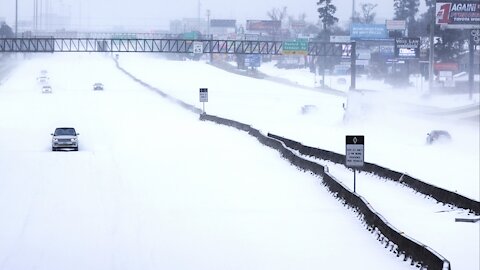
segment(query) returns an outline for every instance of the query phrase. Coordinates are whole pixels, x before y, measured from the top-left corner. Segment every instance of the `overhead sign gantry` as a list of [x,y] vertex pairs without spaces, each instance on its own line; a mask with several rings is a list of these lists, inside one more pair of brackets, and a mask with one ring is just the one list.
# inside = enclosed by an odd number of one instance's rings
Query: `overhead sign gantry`
[[[278,55],[289,54],[291,50],[288,48],[284,51],[284,41],[235,40],[193,39],[163,38],[80,38],[55,37],[29,37],[25,38],[0,38],[0,53],[45,53],[68,52],[106,52],[113,53],[126,52],[159,53],[194,53],[200,51],[204,53],[219,54]],[[355,89],[355,62],[356,58],[355,47],[355,42],[339,42],[335,43],[325,42],[304,42],[307,48],[304,45],[301,49],[306,51],[305,55],[314,56],[328,56],[349,57],[351,60],[351,88]]]

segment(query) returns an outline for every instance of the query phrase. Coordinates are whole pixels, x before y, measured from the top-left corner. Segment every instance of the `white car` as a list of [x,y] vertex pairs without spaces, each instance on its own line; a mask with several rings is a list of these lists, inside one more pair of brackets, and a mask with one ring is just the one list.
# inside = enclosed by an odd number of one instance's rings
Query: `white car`
[[49,80],[48,76],[44,75],[42,75],[38,77],[37,80],[38,82],[44,84],[42,83],[47,83]]
[[52,89],[51,86],[47,85],[43,85],[45,86],[42,86],[42,93],[52,93]]

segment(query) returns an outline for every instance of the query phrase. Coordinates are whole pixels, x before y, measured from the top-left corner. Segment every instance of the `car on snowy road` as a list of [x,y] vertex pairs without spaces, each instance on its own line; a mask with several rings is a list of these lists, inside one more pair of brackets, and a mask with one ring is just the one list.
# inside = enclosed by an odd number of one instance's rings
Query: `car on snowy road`
[[78,151],[78,135],[79,135],[73,127],[59,127],[55,129],[54,133],[50,134],[52,135],[52,151],[56,151],[60,149],[73,149],[74,151]]
[[42,75],[38,77],[37,80],[38,82],[42,84],[47,83],[48,83],[49,79],[49,77],[45,75]]
[[93,86],[93,90],[104,90],[104,87],[102,83],[95,83]]
[[52,89],[51,86],[47,85],[43,85],[45,86],[42,86],[42,93],[52,93]]

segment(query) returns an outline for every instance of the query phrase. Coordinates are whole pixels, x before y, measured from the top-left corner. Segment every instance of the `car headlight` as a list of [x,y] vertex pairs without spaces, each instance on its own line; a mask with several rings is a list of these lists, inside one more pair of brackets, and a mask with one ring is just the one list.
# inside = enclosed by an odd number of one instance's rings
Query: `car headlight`
[[72,138],[71,141],[74,142],[78,140],[76,138]]
[[54,138],[53,140],[54,142],[58,142],[58,139]]

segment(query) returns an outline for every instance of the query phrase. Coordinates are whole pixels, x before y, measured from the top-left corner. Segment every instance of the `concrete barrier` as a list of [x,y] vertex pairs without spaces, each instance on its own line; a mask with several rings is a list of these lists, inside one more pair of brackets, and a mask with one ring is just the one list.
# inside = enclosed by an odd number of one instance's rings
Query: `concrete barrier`
[[[403,184],[422,194],[429,196],[442,203],[451,205],[468,210],[476,215],[480,215],[480,202],[466,197],[457,193],[443,189],[410,176],[372,163],[365,162],[364,166],[357,168],[357,170],[374,174],[380,177],[389,179]],[[304,155],[330,161],[339,164],[345,164],[345,155],[340,154],[333,152],[304,145],[298,142],[273,134],[268,134],[269,137],[279,140],[285,143],[286,146],[299,152]]]
[[[116,61],[117,66],[120,70],[133,79],[147,88],[156,92],[186,109],[200,115],[200,120],[205,121],[209,121],[241,130],[256,138],[262,144],[278,151],[281,155],[293,165],[302,170],[311,172],[321,177],[323,183],[334,196],[343,201],[345,205],[353,209],[363,221],[369,231],[377,236],[377,240],[381,243],[398,257],[403,256],[404,261],[410,260],[411,265],[415,265],[419,268],[449,270],[451,269],[449,261],[432,249],[409,237],[395,228],[384,219],[380,214],[376,212],[364,198],[354,193],[328,173],[325,168],[317,163],[304,159],[293,153],[290,149],[292,144],[299,148],[304,148],[300,143],[289,140],[285,140],[291,146],[287,146],[285,142],[279,139],[273,138],[270,134],[264,135],[258,130],[253,128],[249,125],[236,121],[206,114],[202,114],[202,110],[194,106],[172,97],[160,90],[140,80],[119,66],[118,62]],[[342,155],[318,149],[308,148],[310,152],[321,151],[332,160],[339,162],[343,162]]]
[[[287,160],[293,165],[302,170],[311,172],[321,177],[323,183],[334,196],[343,201],[344,204],[353,209],[363,221],[369,231],[377,236],[377,240],[381,243],[398,257],[403,256],[404,261],[410,260],[411,265],[415,265],[419,268],[450,270],[451,268],[449,261],[429,247],[404,234],[386,221],[386,219],[373,209],[369,203],[362,197],[354,193],[328,173],[322,165],[302,158],[294,153],[287,147],[283,141],[271,137],[271,136],[262,134],[259,130],[255,129],[248,125],[232,120],[205,114],[201,114],[199,120],[206,121],[211,121],[220,124],[236,128],[243,131],[247,131],[250,135],[256,138],[259,142],[280,152],[281,156]],[[336,157],[334,152],[331,157]]]

